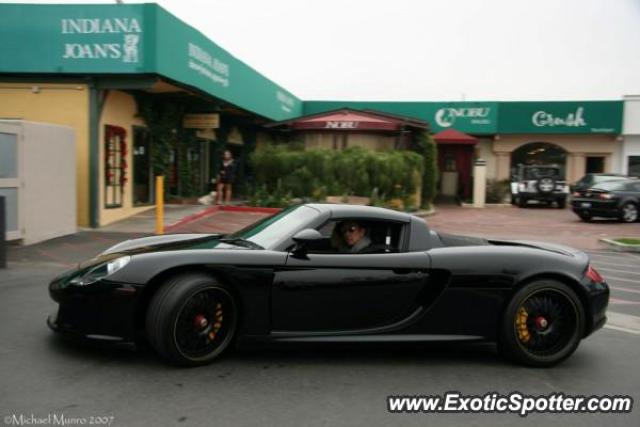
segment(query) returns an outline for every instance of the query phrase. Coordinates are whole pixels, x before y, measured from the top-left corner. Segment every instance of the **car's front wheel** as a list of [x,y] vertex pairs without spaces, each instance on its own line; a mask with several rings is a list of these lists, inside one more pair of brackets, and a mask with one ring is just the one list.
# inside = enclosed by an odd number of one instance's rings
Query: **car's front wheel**
[[151,345],[166,361],[185,366],[195,366],[207,364],[223,353],[233,340],[237,323],[237,303],[227,287],[212,277],[201,273],[193,273],[176,276],[168,280],[156,293],[151,300],[146,317],[146,334]]
[[552,280],[540,280],[531,283],[516,292],[506,308],[499,330],[498,344],[500,352],[509,359],[521,364],[539,367],[551,366],[564,360],[576,350],[583,334],[585,319],[584,309],[578,297],[573,290],[563,283]]
[[592,220],[592,215],[588,213],[582,212],[580,213],[578,213],[578,215],[582,221],[587,222],[593,221]]

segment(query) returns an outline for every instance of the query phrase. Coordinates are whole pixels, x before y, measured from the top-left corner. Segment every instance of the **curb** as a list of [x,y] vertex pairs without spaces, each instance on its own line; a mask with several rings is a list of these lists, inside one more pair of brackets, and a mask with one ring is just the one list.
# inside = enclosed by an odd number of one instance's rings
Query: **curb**
[[463,208],[489,208],[496,207],[503,208],[512,207],[513,205],[509,203],[486,203],[482,206],[475,206],[474,204],[470,203],[462,203],[461,206]]
[[632,252],[636,252],[640,253],[640,245],[631,245],[615,241],[615,240],[605,238],[601,238],[598,240],[607,244],[613,249],[617,251]]
[[170,231],[180,226],[188,224],[206,216],[208,216],[216,212],[222,211],[239,212],[271,213],[276,213],[280,211],[280,208],[255,207],[247,206],[210,206],[200,211],[182,218],[176,222],[165,226],[164,229],[165,233]]
[[432,209],[426,210],[421,210],[414,212],[409,212],[411,215],[419,217],[424,217],[433,215],[437,212],[436,211],[435,207],[430,208]]

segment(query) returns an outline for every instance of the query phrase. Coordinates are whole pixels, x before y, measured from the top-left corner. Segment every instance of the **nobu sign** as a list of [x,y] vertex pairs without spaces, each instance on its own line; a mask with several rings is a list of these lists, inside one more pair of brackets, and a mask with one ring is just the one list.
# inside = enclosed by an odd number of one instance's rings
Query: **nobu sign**
[[327,121],[325,127],[325,128],[332,129],[354,129],[358,127],[359,122],[355,121]]

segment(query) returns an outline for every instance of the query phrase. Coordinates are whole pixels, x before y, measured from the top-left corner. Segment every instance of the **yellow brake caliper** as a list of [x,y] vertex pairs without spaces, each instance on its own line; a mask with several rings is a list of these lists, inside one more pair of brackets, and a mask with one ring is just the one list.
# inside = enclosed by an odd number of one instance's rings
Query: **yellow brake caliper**
[[516,319],[516,326],[518,337],[520,341],[526,344],[531,338],[527,325],[528,314],[524,308],[525,307],[521,307],[518,312]]
[[208,336],[209,340],[213,341],[214,340],[217,333],[221,327],[223,319],[222,305],[219,303],[216,304],[215,321],[211,330]]

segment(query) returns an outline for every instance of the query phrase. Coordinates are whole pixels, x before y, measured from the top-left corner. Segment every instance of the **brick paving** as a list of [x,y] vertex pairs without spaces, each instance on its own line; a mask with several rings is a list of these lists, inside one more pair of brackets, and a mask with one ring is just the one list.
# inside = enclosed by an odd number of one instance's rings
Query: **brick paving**
[[438,206],[435,214],[425,219],[434,230],[450,233],[496,238],[518,239],[525,240],[537,240],[563,244],[586,250],[593,249],[600,249],[604,247],[598,239],[602,237],[640,236],[640,223],[625,224],[612,220],[596,220],[590,223],[583,222],[569,209],[560,209],[544,207],[530,207],[526,208],[508,207],[488,207],[483,209],[463,208],[453,205],[442,205]]
[[227,233],[238,230],[267,216],[271,215],[270,213],[254,212],[222,211],[217,211],[188,223],[179,225],[171,228],[170,233],[174,234],[179,233]]

